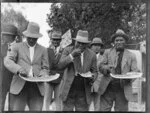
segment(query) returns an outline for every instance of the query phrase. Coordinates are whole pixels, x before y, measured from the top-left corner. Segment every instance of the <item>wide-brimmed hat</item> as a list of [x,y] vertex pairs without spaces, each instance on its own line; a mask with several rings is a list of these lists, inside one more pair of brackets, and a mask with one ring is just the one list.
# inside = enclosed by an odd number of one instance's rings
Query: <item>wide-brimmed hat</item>
[[39,34],[40,28],[38,24],[33,22],[29,22],[28,26],[26,31],[23,32],[23,35],[27,37],[36,38],[42,37],[43,36],[40,32]]
[[18,35],[18,31],[17,27],[11,24],[3,24],[2,26],[1,33],[4,34],[14,35]]
[[102,46],[104,45],[101,39],[102,38],[95,37],[92,41],[91,46],[95,44],[98,44]]
[[88,31],[79,30],[77,34],[76,38],[72,39],[82,43],[90,43],[90,41],[88,39]]
[[115,34],[114,33],[111,37],[111,41],[114,42],[115,38],[119,36],[123,37],[127,42],[129,38],[127,34],[125,34],[125,33],[122,29],[118,29]]
[[62,33],[59,31],[52,31],[50,36],[52,36],[49,38],[54,39],[61,39]]

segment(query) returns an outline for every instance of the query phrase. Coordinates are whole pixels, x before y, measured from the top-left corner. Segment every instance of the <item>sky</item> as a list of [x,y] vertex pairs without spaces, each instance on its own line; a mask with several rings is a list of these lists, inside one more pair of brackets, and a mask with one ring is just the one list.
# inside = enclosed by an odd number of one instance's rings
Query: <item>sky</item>
[[42,38],[39,38],[38,43],[46,47],[50,46],[49,45],[49,40],[47,32],[50,28],[51,29],[48,25],[46,21],[46,17],[47,19],[46,14],[47,14],[51,11],[50,10],[51,3],[9,3],[9,4],[7,3],[1,3],[1,11],[3,11],[5,9],[9,9],[10,7],[10,5],[15,9],[13,10],[20,11],[21,11],[23,15],[27,18],[28,21],[30,21],[38,23],[40,27],[40,33],[44,35],[43,36]]

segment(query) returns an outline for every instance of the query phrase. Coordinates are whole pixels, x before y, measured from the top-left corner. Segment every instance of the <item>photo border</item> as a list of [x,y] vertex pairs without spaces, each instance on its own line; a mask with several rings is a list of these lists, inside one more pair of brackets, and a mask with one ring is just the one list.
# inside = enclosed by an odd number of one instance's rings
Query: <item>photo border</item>
[[[134,0],[135,3],[135,1],[140,2],[145,2],[146,4],[146,27],[147,25],[146,30],[146,103],[145,108],[146,106],[145,113],[150,113],[150,95],[149,97],[150,91],[150,0]],[[35,0],[30,1],[33,3],[74,3],[72,2],[79,3],[89,3],[87,2],[92,3],[108,3],[109,0],[105,1],[106,0],[48,0],[45,2],[32,2]],[[2,98],[2,77],[0,72],[0,107],[1,106]],[[2,65],[2,56],[0,59],[1,66],[0,64],[0,71],[1,73]],[[39,111],[41,112],[36,111],[34,112],[42,113],[40,112],[44,113],[48,113],[51,111]],[[4,112],[9,113],[13,113],[15,112],[9,111],[5,111]],[[33,111],[22,111],[24,112],[33,113]],[[57,111],[53,111],[50,113],[58,113]],[[14,2],[13,3],[23,3],[25,2]],[[61,111],[61,113],[66,113],[63,111]],[[0,41],[0,47],[1,45],[1,39]],[[3,3],[7,3],[9,2],[2,2]],[[0,48],[0,53],[1,53],[1,49]],[[16,112],[19,113],[23,113],[21,112]],[[116,0],[112,0],[110,1],[114,1]],[[2,112],[1,108],[0,111]],[[12,3],[12,2],[10,2],[8,3]],[[123,0],[118,0],[121,1]],[[1,27],[0,30],[1,32]],[[28,1],[27,3],[29,3]],[[138,113],[140,113],[139,111]],[[1,54],[0,55],[1,57]]]

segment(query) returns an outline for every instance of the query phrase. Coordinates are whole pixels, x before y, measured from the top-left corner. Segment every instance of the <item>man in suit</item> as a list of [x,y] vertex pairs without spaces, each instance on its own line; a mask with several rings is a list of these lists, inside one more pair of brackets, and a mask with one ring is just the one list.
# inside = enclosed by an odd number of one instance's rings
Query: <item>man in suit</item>
[[128,102],[130,101],[134,101],[134,97],[132,91],[132,80],[130,79],[115,79],[110,76],[110,73],[117,74],[125,74],[128,72],[132,72],[138,71],[137,67],[137,63],[135,55],[127,50],[126,48],[125,50],[125,45],[128,40],[128,36],[125,34],[123,30],[119,29],[118,29],[114,35],[112,35],[112,42],[114,43],[114,47],[111,48],[105,51],[103,58],[104,56],[104,58],[100,66],[100,70],[104,75],[101,81],[100,86],[101,99],[100,102],[100,110],[103,111],[111,111],[113,104],[114,102],[114,110],[117,111],[128,111]]
[[[94,52],[87,48],[87,46],[90,42],[88,39],[88,32],[86,31],[79,30],[75,39],[73,40],[76,40],[75,45],[76,46],[69,46],[65,48],[62,54],[59,64],[60,68],[64,68],[64,74],[61,82],[60,95],[61,98],[63,102],[63,111],[73,111],[75,107],[75,111],[88,111],[89,104],[91,103],[91,85],[96,78],[97,76],[96,57],[95,53]],[[93,76],[89,78],[85,78],[80,75],[81,73],[85,73],[88,72],[92,72],[93,74]]]
[[47,50],[48,51],[49,63],[50,75],[54,75],[58,73],[60,74],[60,77],[57,79],[51,82],[45,83],[45,88],[44,105],[45,109],[43,110],[49,110],[49,107],[52,101],[53,93],[54,91],[54,100],[56,107],[56,111],[61,111],[61,107],[62,107],[60,98],[59,97],[60,86],[60,82],[62,78],[63,74],[63,70],[59,69],[58,68],[58,63],[61,56],[63,50],[60,46],[61,39],[62,33],[59,31],[52,31],[50,34],[50,36],[51,44]]
[[25,110],[25,106],[28,105],[29,109],[30,110],[34,110],[38,111],[42,110],[43,103],[44,87],[44,83],[38,82],[39,83],[33,82],[29,82],[22,79],[22,78],[18,76],[21,75],[25,77],[37,77],[49,75],[48,74],[49,67],[48,62],[48,58],[47,49],[37,43],[38,38],[42,36],[39,32],[40,29],[38,24],[33,22],[29,22],[28,26],[26,31],[23,32],[23,34],[26,38],[26,41],[21,43],[15,44],[12,48],[10,52],[9,52],[4,60],[4,63],[7,69],[14,73],[10,88],[10,110],[13,111],[21,111]]
[[[96,80],[94,81],[93,86],[94,93],[92,93],[94,105],[94,111],[99,111],[100,109],[100,96],[99,92],[100,94],[99,90],[100,82],[102,76],[103,76],[101,72],[98,71],[98,76]],[[96,54],[97,62],[97,66],[98,68],[98,64],[99,66],[103,58],[103,47],[104,45],[100,37],[97,37],[93,39],[91,45],[91,50],[95,52]]]
[[100,37],[97,37],[93,39],[91,45],[91,49],[96,53],[97,61],[98,59],[97,64],[97,65],[102,61],[103,57],[103,51],[104,51],[103,47],[104,45]]
[[[2,71],[1,70],[2,74],[2,96],[0,97],[2,97],[1,101],[2,99],[1,109],[4,110],[6,96],[8,92],[8,95],[9,98],[9,94],[8,91],[9,93],[10,85],[13,75],[12,77],[13,73],[12,73],[6,69],[3,62],[4,58],[11,49],[11,46],[17,42],[15,40],[17,35],[18,35],[17,31],[17,27],[11,24],[4,24],[3,26],[2,24],[1,39],[1,54],[2,58],[1,56],[2,60],[1,58],[2,62],[2,69],[1,67]],[[9,110],[9,107],[8,108]]]

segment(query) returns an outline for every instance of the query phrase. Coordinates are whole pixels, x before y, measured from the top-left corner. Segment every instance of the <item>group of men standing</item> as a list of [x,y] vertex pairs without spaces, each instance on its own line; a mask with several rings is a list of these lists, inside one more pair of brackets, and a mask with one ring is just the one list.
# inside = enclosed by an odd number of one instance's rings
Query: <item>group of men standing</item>
[[[2,71],[2,76],[3,90],[7,87],[8,91],[3,91],[3,97],[6,97],[7,92],[9,92],[9,111],[24,111],[27,104],[30,111],[34,110],[38,111],[45,110],[49,110],[49,107],[52,101],[53,93],[57,111],[88,111],[90,105],[93,100],[94,106],[95,111],[110,111],[113,106],[115,111],[128,111],[128,102],[134,99],[132,92],[132,80],[125,80],[115,79],[110,76],[110,73],[117,74],[124,74],[131,71],[138,71],[137,67],[137,63],[135,55],[125,49],[125,45],[129,37],[122,30],[118,30],[111,38],[114,45],[112,48],[108,49],[103,53],[102,48],[104,45],[102,41],[99,37],[94,38],[92,42],[89,39],[88,31],[84,30],[79,30],[77,33],[76,38],[73,38],[74,44],[70,45],[63,49],[60,46],[61,39],[62,33],[59,31],[51,31],[50,37],[52,44],[47,48],[42,46],[37,43],[38,38],[42,37],[42,34],[40,34],[40,28],[38,24],[33,22],[29,22],[27,29],[23,34],[27,41],[14,44],[8,50],[8,45],[12,44],[13,41],[6,41],[2,45],[2,50],[4,50],[3,60],[4,64],[2,69],[10,73],[9,75],[4,71]],[[40,77],[51,76],[57,73],[61,74],[59,78],[53,81],[49,82],[28,82],[19,77],[19,73],[20,74],[26,77]],[[16,37],[16,34],[12,34],[12,29],[7,32],[2,30],[2,39],[6,40],[5,35]],[[90,72],[92,73],[92,77],[82,77],[81,74]],[[5,98],[3,98],[3,106],[4,104]],[[3,48],[3,45],[7,46]],[[8,76],[10,78],[4,78]],[[16,38],[11,38],[14,40]],[[8,79],[10,81],[7,83]],[[6,28],[10,29],[11,27]]]

